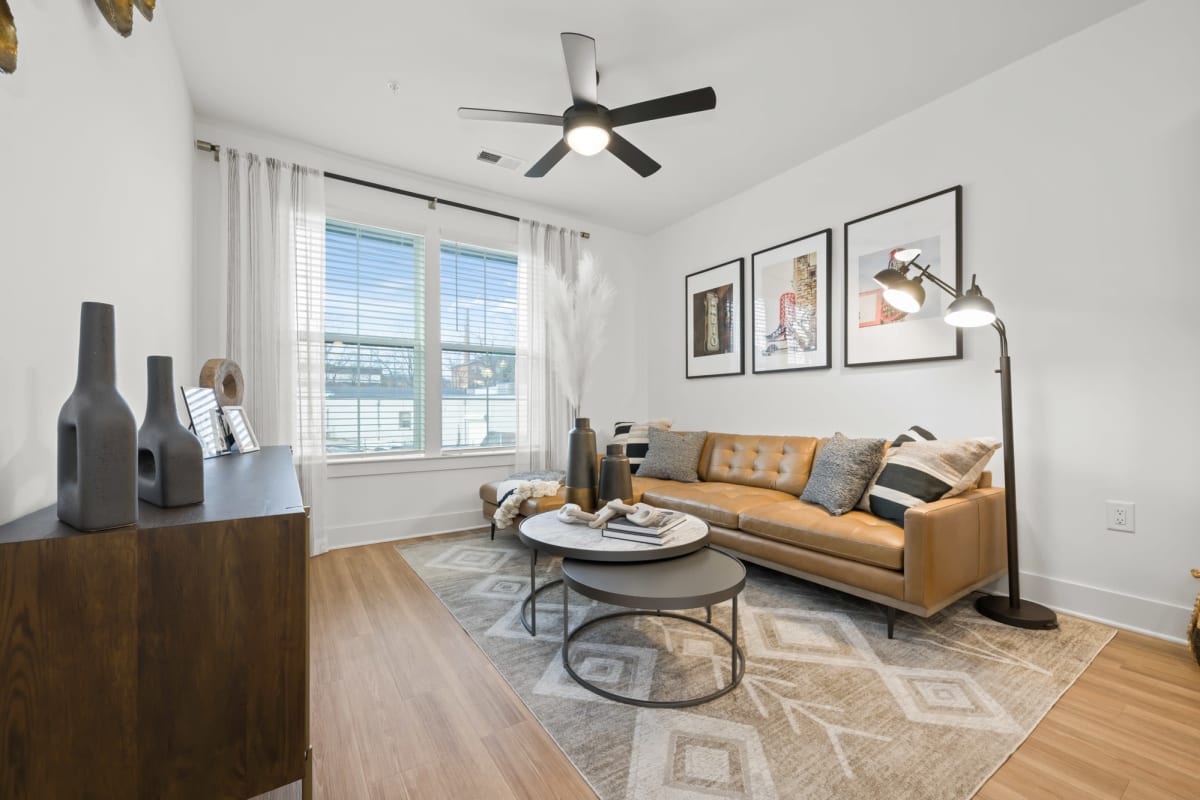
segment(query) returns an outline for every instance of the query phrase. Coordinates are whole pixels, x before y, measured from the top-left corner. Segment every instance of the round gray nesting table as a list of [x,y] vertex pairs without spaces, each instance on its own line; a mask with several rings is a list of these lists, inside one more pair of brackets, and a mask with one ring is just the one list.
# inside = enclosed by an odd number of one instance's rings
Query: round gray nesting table
[[517,536],[531,551],[530,572],[530,592],[521,608],[521,621],[527,631],[536,637],[536,600],[539,593],[563,582],[559,580],[549,581],[540,587],[536,586],[535,569],[539,552],[562,557],[594,562],[617,563],[641,562],[673,558],[694,552],[706,546],[709,539],[709,527],[705,521],[690,515],[671,532],[668,545],[653,545],[603,537],[600,530],[585,525],[560,522],[555,511],[549,511],[522,520],[518,527]]
[[[666,560],[637,563],[611,563],[566,559],[562,562],[563,590],[563,631],[562,660],[564,669],[577,683],[598,695],[619,702],[652,708],[675,708],[699,705],[724,695],[738,686],[745,672],[745,656],[737,642],[737,597],[745,585],[746,571],[740,560],[708,547],[689,554]],[[580,676],[570,665],[569,644],[581,633],[592,626],[614,618],[644,615],[663,616],[683,620],[707,629],[724,639],[731,647],[731,674],[729,684],[703,696],[676,700],[651,701],[616,694],[600,688]],[[604,615],[583,623],[569,632],[569,593],[571,589],[595,600],[632,609]],[[732,607],[731,632],[727,634],[711,624],[711,605],[731,599]],[[702,607],[709,611],[706,621],[668,611]]]

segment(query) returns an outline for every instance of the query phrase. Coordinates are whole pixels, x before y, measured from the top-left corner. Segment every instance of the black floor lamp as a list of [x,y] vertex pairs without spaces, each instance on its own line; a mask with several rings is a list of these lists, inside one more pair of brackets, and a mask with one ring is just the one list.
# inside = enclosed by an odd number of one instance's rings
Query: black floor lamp
[[[926,297],[922,281],[926,279],[953,297],[944,319],[948,324],[962,328],[992,325],[1000,336],[1000,367],[1002,403],[1008,573],[1009,596],[989,595],[979,598],[975,604],[977,611],[991,619],[1014,626],[1033,629],[1049,629],[1057,627],[1057,619],[1054,611],[1042,605],[1021,599],[1019,585],[1018,530],[1016,511],[1015,466],[1013,449],[1012,396],[1010,360],[1004,323],[996,316],[994,305],[980,290],[973,274],[971,286],[964,295],[916,262],[921,252],[918,248],[894,251],[888,267],[874,276],[874,280],[884,289],[883,298],[897,310],[908,313],[919,311]],[[909,271],[916,269],[917,274],[909,278]]]

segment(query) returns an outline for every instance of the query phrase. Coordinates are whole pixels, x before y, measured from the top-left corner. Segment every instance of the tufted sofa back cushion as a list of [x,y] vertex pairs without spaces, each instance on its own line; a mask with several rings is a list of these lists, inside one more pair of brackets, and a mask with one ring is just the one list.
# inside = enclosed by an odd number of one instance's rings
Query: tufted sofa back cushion
[[762,436],[719,433],[710,433],[701,456],[699,474],[700,480],[730,483],[784,491],[799,496],[807,483],[819,439],[813,437],[787,436]]

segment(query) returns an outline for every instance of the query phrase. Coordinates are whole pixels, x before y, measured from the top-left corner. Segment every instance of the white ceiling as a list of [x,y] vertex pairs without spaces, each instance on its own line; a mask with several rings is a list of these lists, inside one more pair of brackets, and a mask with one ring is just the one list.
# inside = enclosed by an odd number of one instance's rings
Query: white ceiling
[[[370,0],[342,3],[313,0],[181,0],[170,5],[170,23],[197,113],[419,173],[541,203],[593,221],[636,232],[654,231],[785,170],[1133,4],[1136,0],[704,0],[567,2],[563,0],[430,0],[422,3]],[[531,165],[560,135],[549,126],[459,120],[456,107],[466,105],[559,114],[571,103],[559,37],[561,31],[583,32],[597,39],[600,102],[611,108],[709,85],[717,90],[716,110],[622,128],[622,133],[664,166],[645,180],[606,152],[591,158],[570,154],[545,178],[534,179],[474,160],[481,147],[516,156]]]

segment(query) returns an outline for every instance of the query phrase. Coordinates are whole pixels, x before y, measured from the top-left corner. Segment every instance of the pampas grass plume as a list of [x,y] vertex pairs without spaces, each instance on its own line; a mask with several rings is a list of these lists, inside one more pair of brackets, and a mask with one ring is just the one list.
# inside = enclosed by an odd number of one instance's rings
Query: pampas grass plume
[[573,281],[562,275],[553,275],[547,280],[546,295],[547,326],[552,340],[548,344],[556,377],[576,416],[580,412],[585,384],[604,342],[603,334],[608,320],[609,307],[614,296],[614,287],[597,268],[591,253],[584,253],[578,265],[577,278]]

